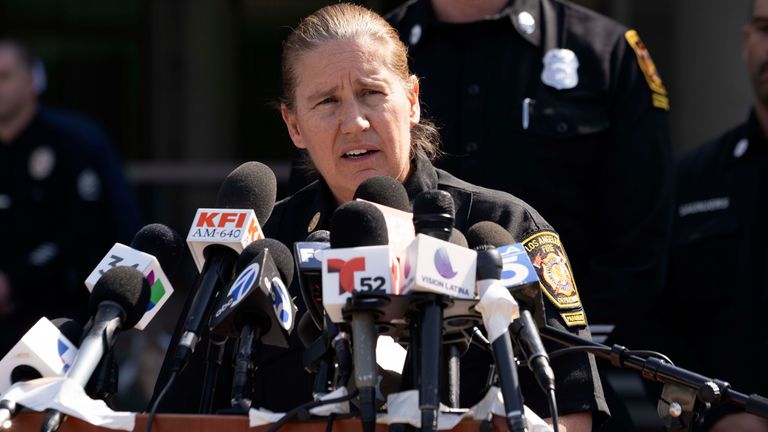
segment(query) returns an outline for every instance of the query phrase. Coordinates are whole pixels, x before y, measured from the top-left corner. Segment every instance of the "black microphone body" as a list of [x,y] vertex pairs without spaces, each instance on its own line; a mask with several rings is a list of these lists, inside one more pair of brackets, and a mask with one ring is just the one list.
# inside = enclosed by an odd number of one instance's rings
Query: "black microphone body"
[[213,305],[213,300],[231,278],[238,255],[234,250],[226,246],[218,245],[211,245],[205,248],[206,261],[199,277],[198,289],[195,291],[175,354],[171,372],[178,372],[184,368],[202,335]]
[[[421,359],[419,360],[421,381],[419,397],[419,405],[421,412],[421,425],[423,431],[436,431],[437,427],[440,399],[439,377],[440,371],[439,365],[442,354],[443,339],[442,332],[443,310],[446,304],[441,295],[428,293],[419,293],[414,297],[420,297],[419,310],[419,340]],[[414,200],[413,222],[416,234],[423,234],[449,242],[453,231],[454,212],[455,212],[453,200],[448,192],[437,190],[421,192]]]
[[[89,308],[94,315],[90,329],[81,342],[80,348],[72,366],[66,375],[80,386],[85,387],[105,353],[111,348],[119,331],[132,328],[141,318],[149,303],[150,293],[149,283],[141,272],[131,267],[116,267],[106,271],[93,288],[89,302]],[[41,427],[41,431],[48,432],[57,431],[61,424],[62,416],[59,411],[50,410]]]
[[[375,349],[378,335],[376,327],[376,307],[379,303],[375,297],[371,297],[364,293],[354,293],[344,308],[345,319],[351,321],[354,371],[355,383],[359,393],[361,422],[365,432],[375,431],[376,409],[376,388],[378,372]],[[372,204],[361,201],[351,201],[339,206],[332,216],[330,241],[331,249],[386,245],[389,242],[385,219],[381,211]]]
[[287,348],[289,335],[294,327],[296,309],[285,286],[290,286],[293,276],[293,259],[289,250],[281,242],[271,239],[262,239],[254,242],[245,248],[237,261],[236,268],[238,274],[226,295],[222,294],[217,300],[210,322],[211,333],[226,336],[239,336],[238,347],[235,357],[231,396],[232,409],[246,411],[252,405],[246,388],[251,374],[257,367],[256,350],[262,343]]

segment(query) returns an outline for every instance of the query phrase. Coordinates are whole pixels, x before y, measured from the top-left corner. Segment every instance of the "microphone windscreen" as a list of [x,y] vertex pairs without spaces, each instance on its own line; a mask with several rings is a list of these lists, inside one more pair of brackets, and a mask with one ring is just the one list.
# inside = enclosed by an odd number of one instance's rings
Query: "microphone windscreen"
[[467,230],[466,237],[470,248],[475,249],[482,246],[489,246],[498,247],[515,243],[515,240],[511,234],[497,223],[489,221],[482,221],[473,225]]
[[281,242],[277,240],[269,238],[265,238],[263,241],[266,245],[273,260],[281,276],[282,281],[283,281],[287,287],[291,285],[294,272],[294,261],[293,256],[288,248]]
[[410,202],[406,191],[402,184],[392,177],[386,176],[375,176],[367,179],[360,184],[355,192],[353,199],[362,199],[406,212],[411,212],[411,207]]
[[99,279],[95,285],[89,299],[89,311],[92,317],[96,314],[99,304],[105,301],[113,301],[122,307],[126,313],[126,318],[121,327],[125,329],[131,328],[137,324],[147,309],[150,296],[150,285],[142,273],[132,267],[121,266],[109,269]]
[[367,246],[387,245],[389,242],[386,221],[381,211],[372,204],[364,201],[350,201],[339,206],[331,217],[330,244],[332,248],[347,248]]
[[305,241],[308,242],[330,242],[330,232],[327,230],[317,230],[309,234]]
[[242,209],[253,209],[260,224],[264,224],[271,214],[276,198],[277,184],[275,176],[272,170],[262,163],[251,161],[241,165],[230,173],[225,179],[218,192],[216,204],[219,208]]
[[413,209],[414,218],[423,215],[435,215],[442,214],[449,215],[452,220],[455,214],[454,206],[454,202],[451,196],[448,192],[440,190],[427,190],[418,194],[414,200]]
[[468,242],[465,236],[459,230],[454,227],[453,227],[449,241],[454,244],[461,246],[465,248],[468,248]]
[[51,321],[53,325],[57,327],[62,334],[71,342],[79,348],[84,328],[82,325],[76,321],[70,318],[56,318]]
[[293,257],[289,249],[282,243],[276,239],[264,238],[266,239],[257,240],[249,244],[241,253],[235,265],[236,274],[242,272],[256,258],[266,249],[268,249],[271,257],[280,274],[282,280],[286,286],[290,286],[293,277],[294,269],[294,262]]
[[184,241],[178,233],[173,229],[163,224],[154,223],[145,226],[136,233],[130,245],[132,248],[154,256],[158,261],[163,271],[168,275],[173,274],[180,264],[184,249]]
[[322,335],[322,330],[317,327],[311,317],[310,313],[304,313],[298,323],[297,328],[298,335],[301,341],[305,348],[312,344],[316,340]]
[[254,241],[247,245],[240,254],[236,262],[235,267],[235,273],[238,274],[242,272],[246,267],[250,265],[255,258],[261,254],[266,247],[262,240]]

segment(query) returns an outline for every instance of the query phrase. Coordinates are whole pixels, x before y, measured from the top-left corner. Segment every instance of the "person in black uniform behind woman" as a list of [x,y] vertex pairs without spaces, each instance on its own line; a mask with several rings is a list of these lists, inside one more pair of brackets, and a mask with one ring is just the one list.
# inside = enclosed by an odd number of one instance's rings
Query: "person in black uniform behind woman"
[[[656,319],[669,331],[661,347],[679,365],[705,375],[727,381],[739,392],[768,395],[768,340],[763,332],[768,283],[766,244],[768,240],[768,202],[764,194],[768,187],[768,18],[768,0],[756,0],[751,3],[749,21],[743,28],[742,58],[750,77],[753,93],[753,106],[745,122],[725,132],[713,140],[689,151],[678,161],[677,206],[668,292],[657,304]],[[768,421],[731,406],[714,405],[699,430],[718,432],[768,432]]]
[[[472,185],[434,167],[429,160],[437,155],[438,138],[435,129],[420,117],[419,82],[409,71],[405,48],[394,29],[380,16],[364,8],[348,4],[338,4],[323,8],[303,20],[285,42],[283,53],[283,93],[281,112],[293,144],[306,153],[306,162],[317,170],[319,179],[276,205],[265,227],[265,234],[289,245],[304,239],[315,229],[328,229],[330,216],[338,205],[351,200],[358,185],[371,176],[388,175],[403,183],[411,200],[422,190],[443,189],[452,195],[456,208],[456,228],[463,231],[478,221],[490,220],[502,225],[517,239],[531,246],[531,255],[539,252],[534,239],[546,235],[555,241],[557,256],[567,264],[567,258],[552,227],[529,205],[509,194]],[[584,355],[554,360],[553,364],[557,377],[561,423],[570,431],[589,431],[593,420],[600,423],[608,414],[593,357]],[[291,408],[275,400],[285,396],[294,406],[310,398],[310,380],[288,387],[284,372],[290,358],[300,358],[302,348],[297,343],[291,350],[265,350],[257,374],[254,404],[281,409]],[[567,309],[556,308],[554,300],[547,304],[547,324],[589,337],[584,315],[572,277],[566,275],[567,290],[558,290],[543,283],[560,305],[567,304]],[[479,399],[477,382],[483,380],[491,358],[476,353],[462,364],[462,376],[479,379],[465,379],[462,405],[467,406]],[[530,376],[524,376],[522,386],[527,404],[542,417],[549,417],[544,399]],[[292,394],[274,394],[280,386],[293,389]],[[293,295],[299,294],[294,283]]]

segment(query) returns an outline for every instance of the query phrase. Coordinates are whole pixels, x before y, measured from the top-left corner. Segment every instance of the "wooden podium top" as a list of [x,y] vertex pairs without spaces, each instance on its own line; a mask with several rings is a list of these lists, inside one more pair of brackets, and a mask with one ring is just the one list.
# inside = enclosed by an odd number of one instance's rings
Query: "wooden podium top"
[[[270,425],[248,428],[248,416],[196,415],[159,414],[155,418],[152,432],[201,432],[205,431],[228,432],[266,432]],[[20,413],[13,421],[10,432],[38,432],[45,416],[44,413]],[[327,423],[324,419],[308,422],[293,422],[285,425],[278,430],[281,432],[325,432]],[[62,424],[60,432],[114,432],[114,430],[91,425],[81,420],[69,417]],[[335,419],[333,427],[333,432],[359,432],[361,428],[360,419]],[[476,432],[480,430],[480,422],[469,420],[458,425],[452,432]],[[148,416],[144,414],[137,414],[134,432],[145,432]],[[503,417],[494,417],[491,431],[498,432],[507,430]],[[388,432],[388,426],[380,423],[376,428],[376,432]]]

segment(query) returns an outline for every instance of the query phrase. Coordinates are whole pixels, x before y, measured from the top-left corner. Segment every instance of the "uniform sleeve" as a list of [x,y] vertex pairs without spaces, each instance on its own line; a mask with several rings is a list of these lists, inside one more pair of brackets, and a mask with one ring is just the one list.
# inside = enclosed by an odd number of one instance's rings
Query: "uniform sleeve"
[[615,46],[611,71],[612,81],[611,125],[596,174],[598,193],[592,244],[586,273],[577,275],[580,286],[590,289],[585,303],[592,324],[615,322],[618,326],[637,327],[655,295],[663,286],[670,240],[673,209],[673,164],[671,156],[666,92],[645,47],[633,31],[629,31]]

